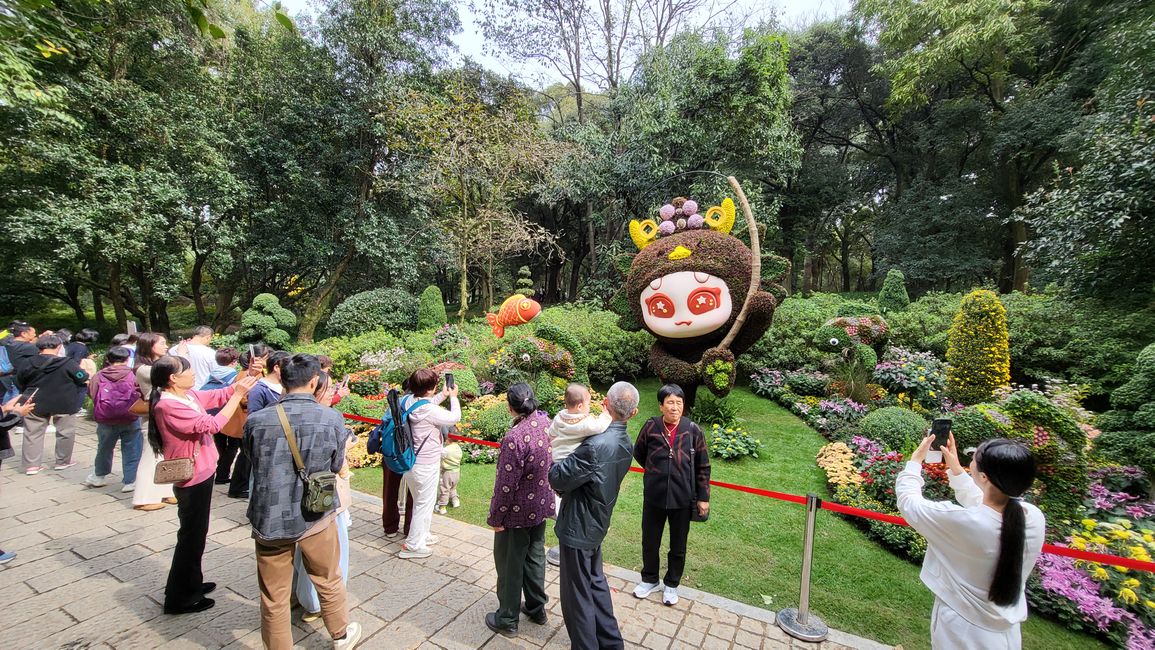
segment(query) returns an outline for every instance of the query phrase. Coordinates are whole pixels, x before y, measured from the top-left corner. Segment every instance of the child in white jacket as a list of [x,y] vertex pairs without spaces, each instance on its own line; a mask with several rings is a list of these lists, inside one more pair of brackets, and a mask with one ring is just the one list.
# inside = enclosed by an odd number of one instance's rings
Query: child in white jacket
[[[590,415],[591,393],[586,386],[574,383],[567,387],[564,397],[565,408],[555,416],[547,432],[551,441],[552,461],[556,464],[568,457],[586,438],[604,432],[612,422],[610,415],[604,412],[597,416]],[[560,557],[558,549],[554,547],[547,552],[547,561],[556,566],[560,566]],[[555,495],[557,512],[560,512],[561,498]]]

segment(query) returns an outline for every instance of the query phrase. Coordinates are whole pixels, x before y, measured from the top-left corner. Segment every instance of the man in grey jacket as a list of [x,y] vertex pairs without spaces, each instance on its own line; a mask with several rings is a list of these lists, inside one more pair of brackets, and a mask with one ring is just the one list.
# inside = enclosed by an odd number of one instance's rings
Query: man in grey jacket
[[617,382],[607,392],[604,406],[613,421],[605,432],[589,437],[567,458],[551,467],[549,474],[550,485],[561,498],[561,506],[555,526],[561,557],[559,589],[563,615],[572,648],[576,650],[625,648],[613,610],[610,590],[603,571],[601,545],[607,532],[622,480],[628,472],[632,461],[632,444],[626,431],[626,424],[637,412],[639,394],[635,387],[625,382]]

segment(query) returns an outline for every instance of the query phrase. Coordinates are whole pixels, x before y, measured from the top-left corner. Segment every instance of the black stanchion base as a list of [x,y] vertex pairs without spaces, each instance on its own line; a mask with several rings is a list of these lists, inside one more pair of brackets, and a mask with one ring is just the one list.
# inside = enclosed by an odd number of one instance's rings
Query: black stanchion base
[[828,626],[819,618],[812,613],[808,613],[806,623],[799,622],[799,610],[792,608],[780,610],[777,614],[776,621],[779,627],[789,635],[801,640],[811,642],[820,642],[827,638],[829,631]]

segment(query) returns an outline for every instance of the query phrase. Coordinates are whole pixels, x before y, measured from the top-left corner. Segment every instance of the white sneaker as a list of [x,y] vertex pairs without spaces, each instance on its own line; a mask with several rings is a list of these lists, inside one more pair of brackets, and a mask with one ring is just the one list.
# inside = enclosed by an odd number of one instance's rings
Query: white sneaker
[[438,536],[432,534],[428,534],[426,540],[426,545],[429,546],[439,543],[440,539]]
[[84,485],[95,488],[103,487],[107,485],[107,476],[99,476],[94,473],[90,473],[84,482]]
[[385,535],[384,535],[386,539],[395,539],[399,536],[400,532],[395,532],[391,533],[385,533]]
[[551,565],[560,567],[560,548],[556,546],[548,549],[546,553],[546,560]]
[[362,631],[362,626],[357,622],[352,622],[347,626],[346,635],[343,639],[335,639],[333,644],[334,650],[350,650],[354,648],[361,639]]
[[438,514],[443,515],[447,515],[447,510],[445,506],[439,506],[436,511]]
[[661,588],[661,584],[656,582],[654,583],[647,583],[643,582],[638,584],[634,591],[634,595],[636,598],[643,599]]
[[432,550],[428,548],[417,550],[412,550],[407,547],[403,547],[401,551],[398,553],[398,557],[402,559],[418,559],[427,558],[432,555]]
[[135,483],[125,483],[121,490],[122,493],[127,493],[134,492],[135,488]]
[[663,592],[663,604],[667,606],[674,606],[679,600],[677,591],[677,587],[665,586]]
[[453,508],[457,508],[461,506],[460,499],[455,496],[451,498],[451,505]]

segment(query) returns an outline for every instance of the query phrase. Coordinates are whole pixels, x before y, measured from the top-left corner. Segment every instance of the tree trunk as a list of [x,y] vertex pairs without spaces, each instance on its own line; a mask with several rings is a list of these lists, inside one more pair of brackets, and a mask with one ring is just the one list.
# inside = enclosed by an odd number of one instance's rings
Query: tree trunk
[[315,294],[311,300],[300,320],[297,341],[301,343],[311,343],[320,320],[328,308],[337,285],[355,257],[355,249],[350,247],[332,271],[324,283],[315,290]]
[[197,315],[198,324],[207,324],[209,320],[202,293],[203,287],[203,272],[204,266],[207,260],[207,256],[198,252],[195,256],[194,263],[191,272],[190,285],[192,297]]
[[458,262],[460,275],[459,281],[460,305],[458,315],[460,323],[464,324],[465,317],[468,309],[469,303],[468,263],[468,258],[463,251],[459,253],[459,258]]
[[98,325],[104,323],[105,319],[105,315],[102,295],[99,289],[95,288],[92,288],[91,293],[94,312],[94,319]]
[[67,304],[71,307],[78,322],[82,324],[87,323],[87,318],[82,304],[80,300],[80,284],[72,278],[64,279],[64,286],[67,297]]
[[118,331],[121,332],[127,332],[127,324],[128,320],[125,307],[125,303],[122,290],[121,266],[119,262],[114,262],[109,265],[109,296],[112,303]]
[[849,233],[845,233],[840,242],[841,250],[841,268],[842,292],[849,292],[851,288],[850,243],[847,234]]

